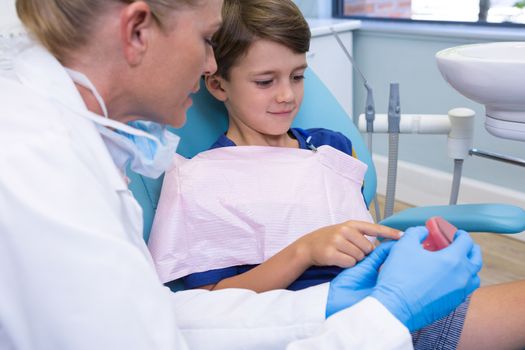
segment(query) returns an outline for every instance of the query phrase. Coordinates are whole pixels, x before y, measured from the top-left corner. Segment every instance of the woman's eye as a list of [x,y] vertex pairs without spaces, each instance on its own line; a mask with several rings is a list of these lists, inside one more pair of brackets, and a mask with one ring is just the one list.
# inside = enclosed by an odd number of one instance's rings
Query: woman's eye
[[213,48],[216,48],[216,44],[212,39],[208,38],[206,38],[205,41],[206,44]]
[[255,81],[255,84],[259,86],[264,87],[268,86],[274,81],[272,80],[258,80],[260,81]]

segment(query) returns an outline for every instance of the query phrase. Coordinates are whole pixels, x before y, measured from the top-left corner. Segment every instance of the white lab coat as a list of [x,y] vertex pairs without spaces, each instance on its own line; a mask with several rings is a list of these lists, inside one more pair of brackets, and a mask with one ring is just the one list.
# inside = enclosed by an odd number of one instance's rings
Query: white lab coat
[[404,349],[412,347],[408,331],[376,299],[368,298],[324,321],[328,285],[321,285],[298,292],[276,291],[260,294],[238,289],[211,292],[200,290],[172,293],[160,284],[142,236],[142,219],[141,210],[111,158],[93,122],[72,111],[86,108],[73,83],[57,60],[38,45],[33,45],[16,58],[14,75],[0,79],[0,349],[11,349],[283,349],[288,343],[290,349]]

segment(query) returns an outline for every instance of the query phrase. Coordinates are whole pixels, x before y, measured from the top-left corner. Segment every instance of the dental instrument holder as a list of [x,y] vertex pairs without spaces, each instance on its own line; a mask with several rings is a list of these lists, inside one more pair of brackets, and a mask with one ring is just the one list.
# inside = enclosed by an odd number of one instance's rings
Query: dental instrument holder
[[[366,100],[365,112],[366,120],[366,128],[368,144],[368,149],[371,155],[373,151],[373,145],[372,140],[374,129],[375,111],[375,107],[373,95],[373,91],[367,80],[362,72],[356,64],[351,54],[350,54],[337,33],[331,26],[330,31],[336,40],[338,44],[345,54],[350,63],[352,68],[356,71],[362,80],[367,93]],[[381,221],[381,215],[376,195],[373,199],[377,222]]]
[[479,149],[474,148],[469,151],[469,155],[474,156],[500,161],[509,164],[516,165],[521,167],[525,167],[525,159],[518,158],[516,157],[508,156],[497,153],[479,150]]
[[393,210],[395,198],[395,192],[397,173],[397,167],[400,126],[400,113],[401,109],[400,104],[399,87],[399,83],[390,83],[390,90],[388,110],[388,132],[389,136],[388,155],[388,164],[387,183],[385,203],[384,214],[385,219],[393,214]]
[[[475,112],[467,108],[456,108],[449,111],[447,115],[415,114],[400,114],[399,132],[403,134],[447,134],[447,155],[454,160],[454,169],[450,199],[450,204],[456,204],[458,195],[461,176],[461,167],[464,159],[475,150],[471,150],[473,143],[474,122]],[[389,132],[388,116],[384,114],[377,114],[374,123],[374,131],[377,133],[385,133]],[[362,113],[358,119],[358,127],[360,131],[366,130],[365,117]]]

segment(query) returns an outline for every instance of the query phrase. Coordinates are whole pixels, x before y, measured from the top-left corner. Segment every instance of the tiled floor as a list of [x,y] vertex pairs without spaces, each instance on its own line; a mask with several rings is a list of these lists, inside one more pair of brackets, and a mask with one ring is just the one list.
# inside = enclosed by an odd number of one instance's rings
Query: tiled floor
[[[484,262],[484,266],[480,273],[480,277],[483,285],[487,285],[518,280],[525,280],[525,242],[514,239],[507,236],[485,233],[472,233],[472,237],[482,248]],[[411,206],[397,201],[394,207],[394,213]],[[378,197],[381,208],[383,204],[383,199]],[[374,213],[373,204],[370,211]]]

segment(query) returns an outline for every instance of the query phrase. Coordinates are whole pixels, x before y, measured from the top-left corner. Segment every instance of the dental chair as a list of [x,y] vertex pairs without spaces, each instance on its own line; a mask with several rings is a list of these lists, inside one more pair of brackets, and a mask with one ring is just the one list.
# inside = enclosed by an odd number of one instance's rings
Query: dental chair
[[[525,211],[517,206],[499,204],[467,204],[411,208],[391,216],[379,223],[402,230],[412,226],[423,225],[430,216],[441,216],[457,227],[470,232],[516,233],[525,231]],[[370,154],[361,135],[349,117],[326,87],[309,68],[306,73],[304,100],[293,126],[304,128],[322,127],[342,132],[351,140],[358,158],[368,165],[363,192],[367,205],[371,202],[375,195],[377,185],[375,168]],[[188,113],[187,121],[184,127],[173,131],[182,137],[177,152],[188,158],[208,149],[221,133],[227,129],[227,113],[223,104],[212,97],[207,91],[203,83],[201,89],[193,98],[193,104]],[[148,240],[151,227],[160,194],[163,178],[151,179],[128,172],[131,181],[130,188],[143,209],[144,221],[144,240]]]

